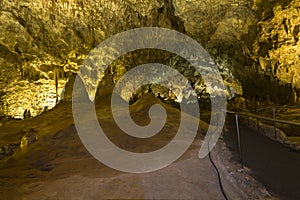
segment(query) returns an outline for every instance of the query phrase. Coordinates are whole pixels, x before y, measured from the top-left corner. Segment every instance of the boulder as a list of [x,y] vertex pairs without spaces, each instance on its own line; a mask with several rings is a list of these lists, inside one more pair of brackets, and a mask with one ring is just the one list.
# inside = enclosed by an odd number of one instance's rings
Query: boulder
[[20,147],[22,149],[28,146],[33,143],[37,140],[37,131],[35,129],[31,128],[27,131],[27,132],[22,138],[21,140]]

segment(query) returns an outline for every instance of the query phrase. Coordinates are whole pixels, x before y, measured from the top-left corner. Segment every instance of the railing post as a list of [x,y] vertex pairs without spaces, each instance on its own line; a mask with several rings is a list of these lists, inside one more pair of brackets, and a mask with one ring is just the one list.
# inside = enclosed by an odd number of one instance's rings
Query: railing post
[[275,140],[277,140],[277,136],[276,127],[276,110],[277,109],[273,108],[273,112],[274,126],[274,134]]
[[[259,122],[257,117],[256,120],[257,129],[259,132]],[[258,110],[256,110],[256,115],[258,115]]]
[[237,131],[238,148],[239,152],[239,156],[240,160],[241,168],[243,168],[243,164],[242,153],[241,144],[241,140],[239,126],[238,114],[235,114],[236,127]]

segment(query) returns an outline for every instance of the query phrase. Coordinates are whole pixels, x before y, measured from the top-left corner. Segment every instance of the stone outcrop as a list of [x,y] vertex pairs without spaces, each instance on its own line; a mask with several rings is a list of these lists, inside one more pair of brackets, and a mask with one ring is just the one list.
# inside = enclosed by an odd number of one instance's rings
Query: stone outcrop
[[23,149],[27,147],[31,144],[35,142],[37,139],[37,131],[35,129],[31,128],[30,128],[22,138],[20,144],[20,148]]

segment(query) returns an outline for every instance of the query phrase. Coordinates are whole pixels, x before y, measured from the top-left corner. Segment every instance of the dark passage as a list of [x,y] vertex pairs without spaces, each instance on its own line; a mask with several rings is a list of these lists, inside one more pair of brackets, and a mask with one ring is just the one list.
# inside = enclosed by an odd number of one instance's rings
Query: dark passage
[[[268,191],[273,194],[284,200],[296,200],[300,199],[300,153],[291,150],[287,147],[266,137],[260,133],[245,126],[240,122],[240,126],[241,140],[243,163],[253,171],[255,177],[263,184],[264,184]],[[237,161],[239,159],[237,145],[237,140],[236,129],[233,115],[228,115],[226,125],[228,130],[225,134],[225,140],[228,147],[234,152],[234,156]]]

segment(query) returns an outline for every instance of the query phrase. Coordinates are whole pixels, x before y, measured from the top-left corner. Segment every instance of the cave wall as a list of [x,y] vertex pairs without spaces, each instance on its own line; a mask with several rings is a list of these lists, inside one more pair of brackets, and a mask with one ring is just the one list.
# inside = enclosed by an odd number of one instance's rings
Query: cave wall
[[300,40],[299,42],[300,35],[299,31],[300,25],[300,2],[295,0],[291,1],[266,1],[264,5],[269,7],[268,12],[264,11],[262,15],[262,19],[257,24],[258,35],[257,36],[253,43],[250,55],[252,59],[256,62],[258,73],[268,77],[277,87],[270,90],[271,96],[273,92],[279,94],[272,98],[278,98],[284,101],[284,97],[286,97],[291,101],[296,101],[300,95],[299,91],[300,85],[300,65],[299,61],[300,53]]
[[[0,115],[21,116],[24,109],[33,109],[33,115],[39,114],[45,106],[52,107],[56,104],[57,93],[61,93],[67,80],[72,74],[76,73],[89,52],[98,44],[105,39],[117,33],[139,27],[163,27],[177,30],[190,36],[202,44],[208,51],[219,67],[231,97],[237,94],[241,94],[250,99],[262,101],[268,99],[282,103],[286,103],[300,96],[299,83],[300,72],[298,59],[300,54],[299,49],[299,1],[295,0],[242,0],[238,1],[234,0],[149,0],[145,1],[129,0],[115,0],[111,1],[103,0],[21,0],[2,0],[0,9]],[[119,62],[111,72],[115,81],[128,70],[126,62]],[[176,58],[170,57],[169,63]],[[193,74],[193,70],[186,73]],[[58,88],[56,92],[56,81]]]
[[148,0],[141,3],[135,0],[110,1],[104,0],[34,0],[10,1],[6,0],[2,0],[0,14],[0,95],[1,99],[0,106],[0,115],[6,115],[21,118],[25,109],[32,109],[32,114],[35,115],[39,114],[45,106],[52,107],[55,105],[56,93],[55,80],[58,76],[58,93],[61,93],[68,78],[72,73],[76,72],[89,52],[98,44],[105,39],[117,33],[137,27],[150,26],[158,26],[168,28],[176,27],[180,30],[180,24],[176,17],[168,19],[168,12],[170,4],[164,3],[169,1]]
[[285,104],[299,100],[300,93],[299,88],[299,75],[300,71],[299,66],[299,58],[300,54],[299,49],[299,19],[299,1],[295,0],[246,0],[236,1],[232,0],[228,1],[209,0],[198,1],[185,0],[181,1],[175,1],[177,15],[183,20],[187,31],[192,37],[197,39],[210,53],[214,57],[216,61],[221,60],[222,64],[233,73],[234,77],[240,81],[243,88],[243,96],[254,101],[263,101],[270,100],[277,103]]

